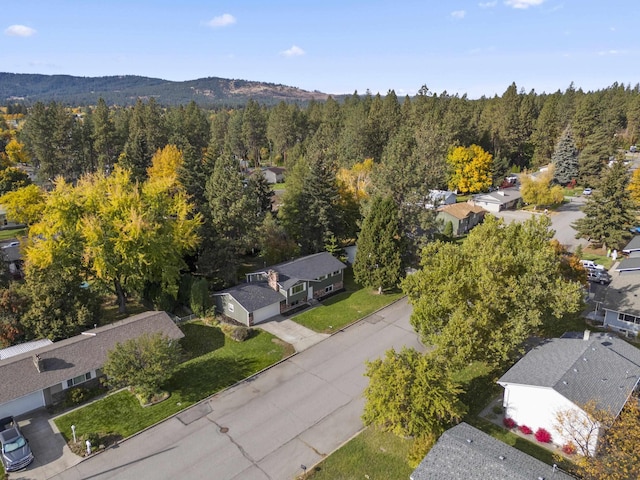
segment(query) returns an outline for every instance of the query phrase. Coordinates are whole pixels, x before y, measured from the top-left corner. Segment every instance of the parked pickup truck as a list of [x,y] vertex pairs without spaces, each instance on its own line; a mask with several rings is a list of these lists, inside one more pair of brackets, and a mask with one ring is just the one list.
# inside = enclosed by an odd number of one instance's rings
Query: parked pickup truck
[[17,423],[13,417],[6,417],[0,420],[0,436],[1,458],[5,471],[9,472],[16,471],[26,468],[32,462],[34,458],[27,440],[22,434]]

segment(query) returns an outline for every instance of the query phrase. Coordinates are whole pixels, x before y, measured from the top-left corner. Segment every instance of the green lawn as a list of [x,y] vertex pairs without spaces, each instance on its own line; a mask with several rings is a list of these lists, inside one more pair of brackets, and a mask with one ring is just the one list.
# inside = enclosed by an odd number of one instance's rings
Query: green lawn
[[413,469],[408,466],[406,458],[412,443],[411,440],[402,439],[390,433],[384,433],[374,428],[369,427],[338,450],[330,455],[321,463],[306,474],[305,480],[362,480],[366,479],[407,480]]
[[198,322],[182,325],[185,336],[182,342],[186,355],[191,358],[180,365],[164,388],[171,393],[170,398],[156,405],[142,408],[136,398],[127,391],[121,391],[56,419],[56,424],[68,441],[71,433],[70,426],[75,424],[79,435],[86,432],[101,433],[114,433],[126,437],[163,419],[271,365],[290,353],[288,348],[265,331],[255,331],[249,340],[239,343],[227,339],[217,327],[206,326]]
[[10,229],[0,230],[0,241],[2,241],[15,238],[19,240],[22,237],[26,234],[26,230],[27,229],[24,228],[20,229]]
[[350,267],[344,274],[344,283],[345,291],[322,301],[321,305],[293,317],[294,321],[317,332],[330,333],[339,329],[393,302],[402,297],[402,293],[396,292],[378,295],[376,291],[369,288],[362,288],[355,283]]

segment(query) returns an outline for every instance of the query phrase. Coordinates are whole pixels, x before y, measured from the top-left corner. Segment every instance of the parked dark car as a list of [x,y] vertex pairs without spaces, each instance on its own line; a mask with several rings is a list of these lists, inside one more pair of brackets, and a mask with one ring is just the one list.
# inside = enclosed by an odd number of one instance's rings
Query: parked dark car
[[593,269],[587,269],[587,278],[589,281],[599,283],[603,285],[607,284],[611,282],[611,277],[609,273],[605,270]]
[[27,440],[22,434],[17,423],[13,417],[6,417],[0,420],[0,436],[1,458],[5,471],[10,472],[17,471],[25,468],[32,462],[34,458]]

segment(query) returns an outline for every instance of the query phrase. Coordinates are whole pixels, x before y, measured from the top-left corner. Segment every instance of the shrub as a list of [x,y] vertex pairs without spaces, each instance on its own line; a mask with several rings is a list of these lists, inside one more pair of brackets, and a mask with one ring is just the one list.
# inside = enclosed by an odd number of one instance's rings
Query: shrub
[[524,434],[527,435],[533,433],[532,429],[529,427],[525,425],[520,425],[519,427],[519,431]]
[[535,436],[536,440],[542,443],[550,443],[552,438],[550,433],[545,429],[544,428],[540,428],[535,432]]
[[577,452],[577,448],[575,444],[571,442],[569,442],[564,445],[563,444],[562,451],[563,453],[569,455],[573,455]]
[[503,423],[506,428],[511,429],[515,427],[516,425],[516,423],[512,418],[506,417],[503,419]]
[[492,407],[492,410],[494,414],[498,415],[503,413],[503,409],[501,406],[497,405],[496,405]]
[[89,399],[89,392],[86,388],[80,387],[76,387],[71,389],[67,392],[67,402],[72,405],[78,405],[84,402]]
[[436,434],[432,433],[426,433],[426,434],[416,437],[407,455],[407,462],[411,468],[416,468],[433,446],[438,438]]
[[250,334],[250,329],[246,327],[242,326],[221,323],[220,327],[223,333],[229,338],[233,340],[238,342],[242,342],[249,338]]

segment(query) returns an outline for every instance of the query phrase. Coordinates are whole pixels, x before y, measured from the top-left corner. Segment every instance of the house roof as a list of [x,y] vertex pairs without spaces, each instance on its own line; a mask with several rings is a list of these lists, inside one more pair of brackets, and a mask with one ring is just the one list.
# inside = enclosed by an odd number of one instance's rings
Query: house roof
[[[604,297],[602,304],[603,308],[613,311],[628,313],[636,316],[640,316],[640,272],[636,271],[630,271],[625,274],[621,273],[613,273],[612,280],[609,285],[605,290]],[[634,260],[636,259],[627,259],[624,261]]]
[[[79,335],[8,358],[0,361],[0,404],[4,403],[63,382],[67,380],[102,367],[107,359],[107,353],[117,344],[146,333],[162,333],[175,340],[184,336],[166,312],[149,311],[121,321],[87,331]],[[39,372],[34,363],[34,357],[37,353],[44,368]]]
[[240,284],[217,293],[213,295],[230,295],[245,309],[250,313],[262,308],[284,300],[284,296],[280,293],[275,291],[265,282],[252,282]]
[[27,342],[11,346],[0,350],[0,360],[7,359],[16,355],[30,351],[44,346],[50,345],[54,342],[48,339],[40,339],[35,341]]
[[419,465],[410,476],[410,480],[457,480],[461,479],[474,480],[527,480],[542,479],[567,480],[573,478],[561,471],[534,458],[504,443],[465,423],[460,424],[444,432]]
[[521,194],[518,188],[508,188],[484,194],[478,194],[473,196],[473,201],[494,204],[501,204],[499,205],[507,204],[521,198]]
[[284,167],[269,167],[265,168],[266,171],[270,171],[277,175],[284,174],[286,170]]
[[622,260],[615,270],[619,271],[623,271],[640,270],[640,257],[631,257]]
[[458,203],[454,204],[446,205],[439,207],[438,211],[448,213],[456,218],[461,220],[473,213],[479,214],[480,213],[486,212],[486,210],[479,206],[473,205],[465,202],[463,203]]
[[6,262],[15,262],[21,260],[22,258],[20,250],[20,246],[9,246],[2,248],[1,252],[4,257]]
[[635,235],[623,249],[622,251],[626,253],[628,253],[634,251],[640,251],[640,235]]
[[586,341],[581,338],[554,338],[534,348],[521,359],[498,380],[500,384],[517,384],[551,388],[578,406],[593,400],[598,408],[608,410],[615,415],[620,412],[640,378],[640,351],[620,338],[605,333],[591,333]]
[[290,261],[268,267],[267,270],[261,270],[253,273],[266,273],[270,270],[276,271],[279,275],[278,283],[285,289],[287,289],[303,280],[314,280],[320,276],[327,275],[339,270],[343,270],[347,266],[327,252],[320,252]]

